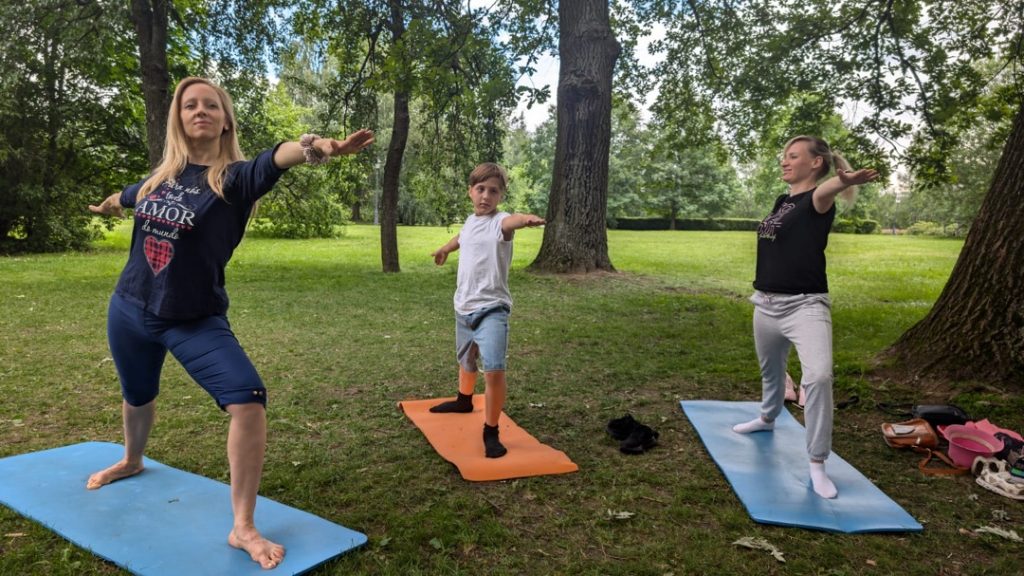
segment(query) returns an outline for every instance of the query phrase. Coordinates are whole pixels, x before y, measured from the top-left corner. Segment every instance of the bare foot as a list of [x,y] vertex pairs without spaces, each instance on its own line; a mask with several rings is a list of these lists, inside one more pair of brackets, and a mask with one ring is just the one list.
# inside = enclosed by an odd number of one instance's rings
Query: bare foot
[[284,547],[262,537],[255,528],[243,529],[234,528],[229,535],[228,542],[231,546],[248,552],[253,560],[261,565],[265,569],[271,569],[277,567],[286,555]]
[[106,469],[95,473],[90,476],[87,482],[87,489],[93,490],[118,480],[138,474],[143,471],[144,467],[141,463],[135,465],[129,464],[126,460],[122,460]]

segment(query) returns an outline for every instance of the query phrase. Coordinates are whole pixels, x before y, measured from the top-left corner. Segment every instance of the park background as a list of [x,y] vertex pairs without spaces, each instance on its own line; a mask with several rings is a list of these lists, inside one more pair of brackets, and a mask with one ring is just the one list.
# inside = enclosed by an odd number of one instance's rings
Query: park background
[[[740,9],[727,2],[409,2],[40,0],[0,6],[0,315],[0,457],[87,440],[120,441],[119,392],[105,341],[105,305],[127,253],[128,227],[91,217],[83,208],[145,175],[160,153],[169,92],[180,77],[205,74],[223,84],[235,98],[243,147],[249,154],[305,132],[340,134],[367,125],[379,135],[374,149],[321,170],[293,169],[267,199],[228,269],[232,324],[271,389],[270,440],[263,494],[369,534],[369,547],[319,569],[324,573],[816,573],[1007,574],[1016,571],[1018,544],[975,529],[1020,527],[1020,508],[964,479],[926,479],[916,472],[912,455],[891,453],[881,442],[875,401],[950,402],[1020,431],[1024,369],[1022,153],[1021,2],[749,2]],[[828,252],[836,331],[836,397],[860,396],[860,404],[837,414],[836,449],[927,526],[923,535],[841,536],[752,524],[678,410],[679,399],[754,399],[759,393],[748,306],[756,224],[782,191],[776,160],[783,143],[795,133],[821,134],[859,166],[876,166],[886,177],[840,215]],[[580,474],[479,485],[464,484],[394,408],[399,399],[448,394],[455,378],[450,342],[454,266],[434,268],[428,254],[455,233],[468,211],[465,174],[483,159],[501,161],[513,175],[506,208],[547,216],[549,226],[516,234],[509,414],[545,442],[565,451],[581,465]],[[173,466],[226,481],[222,416],[170,361],[149,456]],[[4,508],[0,513],[0,573],[105,574],[119,571]],[[661,431],[661,447],[635,460],[623,457],[603,434],[603,423],[628,411]],[[787,564],[731,544],[747,534],[765,537],[786,552]],[[561,59],[557,85],[533,80],[539,61],[553,54]],[[516,109],[545,108],[548,117],[530,126]]]

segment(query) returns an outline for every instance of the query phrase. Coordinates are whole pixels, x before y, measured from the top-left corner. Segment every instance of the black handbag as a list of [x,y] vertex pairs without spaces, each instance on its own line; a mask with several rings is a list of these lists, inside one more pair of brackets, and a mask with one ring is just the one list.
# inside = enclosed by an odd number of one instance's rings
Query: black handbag
[[927,421],[934,426],[958,425],[964,424],[972,419],[960,408],[954,405],[914,405],[912,409],[912,416],[916,418],[921,418]]
[[919,405],[878,403],[877,407],[884,412],[895,415],[908,418],[920,418],[925,420],[933,426],[942,426],[966,423],[972,419],[966,412],[957,406],[948,404],[932,405]]

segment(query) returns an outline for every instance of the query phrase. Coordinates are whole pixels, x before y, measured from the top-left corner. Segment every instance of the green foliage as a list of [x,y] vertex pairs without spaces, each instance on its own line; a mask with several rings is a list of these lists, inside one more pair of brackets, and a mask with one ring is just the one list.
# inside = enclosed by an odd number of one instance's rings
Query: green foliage
[[[906,210],[916,220],[939,222],[944,230],[956,230],[957,235],[965,234],[975,217],[984,197],[988,192],[1017,110],[1014,104],[1016,86],[1008,72],[998,70],[999,60],[990,60],[975,64],[980,73],[993,77],[993,82],[984,89],[978,100],[977,112],[967,111],[950,120],[954,125],[949,134],[954,137],[946,172],[940,177],[930,172],[928,167],[919,163],[913,165],[913,180]],[[927,139],[920,138],[911,146],[915,150],[928,147]]]
[[144,146],[141,134],[142,110],[136,87],[133,47],[125,13],[94,2],[61,1],[0,4],[0,198],[0,252],[38,252],[85,248],[99,230],[86,208],[138,178],[145,170]]
[[[509,207],[518,212],[525,212],[543,216],[547,215],[548,197],[551,186],[555,148],[556,130],[555,107],[549,107],[547,119],[530,132],[523,125],[521,121],[514,121],[510,127],[505,144],[506,168],[510,174],[510,190],[506,199]],[[611,182],[613,178],[610,173],[609,202],[611,204],[612,191]]]
[[674,220],[681,216],[686,217],[702,216],[706,217],[724,215],[735,202],[739,186],[732,167],[717,160],[712,152],[706,149],[689,148],[678,150],[655,145],[652,158],[647,166],[644,198],[650,210],[661,213]]
[[761,220],[741,218],[684,218],[673,220],[666,218],[616,218],[611,228],[616,228],[622,230],[668,230],[672,229],[679,230],[724,231],[756,231]]
[[877,221],[852,218],[836,218],[833,223],[832,230],[834,232],[840,233],[871,234],[876,233],[879,229],[879,225]]
[[[668,131],[660,130],[655,122],[645,126],[636,105],[616,97],[612,110],[612,133],[609,158],[608,207],[608,222],[614,227],[614,220],[656,214],[674,215],[678,217],[719,216],[726,214],[736,200],[739,183],[719,144],[706,148],[686,148]],[[554,154],[556,124],[552,108],[549,117],[531,133],[520,127],[514,127],[506,144],[511,170],[522,182],[512,196],[527,197],[514,202],[536,214],[545,214]]]
[[175,76],[188,75],[204,76],[216,79],[231,95],[236,106],[243,138],[246,130],[256,130],[269,83],[267,79],[268,65],[286,37],[287,14],[293,10],[294,0],[177,0],[173,3],[179,16],[172,19],[173,26],[169,36],[169,61]]
[[621,98],[613,98],[611,139],[610,143],[607,212],[610,218],[625,216],[638,216],[648,213],[648,199],[644,191],[648,188],[647,176],[647,166],[651,160],[650,151],[653,146],[651,139],[655,137],[655,133],[644,126],[636,106],[632,103]]
[[[668,26],[665,40],[656,45],[666,54],[657,71],[662,87],[656,111],[688,135],[713,132],[712,119],[721,123],[723,132],[745,153],[754,150],[769,126],[776,126],[795,97],[813,96],[826,112],[835,109],[840,102],[864,102],[868,110],[850,131],[860,138],[874,134],[891,143],[911,134],[919,121],[923,126],[919,146],[907,152],[923,177],[942,178],[956,141],[955,127],[971,123],[979,108],[979,97],[993,77],[972,65],[993,57],[1020,62],[1020,2],[963,2],[956,0],[890,2],[879,5],[825,0],[786,3],[759,1],[739,4],[697,0],[685,3],[655,2],[647,16]],[[1012,100],[1019,102],[1019,88]]]
[[[284,82],[297,86],[330,113],[324,120],[349,112],[377,131],[378,139],[368,169],[373,171],[373,187],[398,180],[396,207],[392,208],[393,189],[380,194],[373,190],[374,209],[396,210],[394,221],[406,224],[448,224],[463,218],[468,210],[465,198],[466,176],[479,161],[501,161],[508,116],[522,94],[543,103],[548,91],[515,88],[516,74],[531,71],[540,50],[550,48],[554,23],[544,2],[512,2],[474,6],[455,1],[394,3],[332,2],[309,0],[291,22],[304,41],[290,49],[289,61],[307,61],[282,75]],[[384,95],[401,95],[409,101],[410,124],[407,132]],[[359,188],[348,202],[360,217],[372,194]],[[331,70],[329,75],[317,75],[317,63]]]
[[[261,200],[252,228],[263,235],[290,238],[333,237],[346,220],[345,204],[350,201],[364,176],[357,160],[347,157],[316,168],[298,166],[288,171],[280,180],[273,191]],[[264,103],[265,122],[260,125],[265,135],[264,141],[275,142],[294,140],[301,134],[314,131],[308,126],[314,121],[310,108],[297,105],[291,98],[284,83],[279,83],[268,95]]]
[[967,230],[956,226],[946,226],[938,223],[926,221],[918,221],[906,228],[906,233],[910,235],[930,236],[939,237],[965,237]]

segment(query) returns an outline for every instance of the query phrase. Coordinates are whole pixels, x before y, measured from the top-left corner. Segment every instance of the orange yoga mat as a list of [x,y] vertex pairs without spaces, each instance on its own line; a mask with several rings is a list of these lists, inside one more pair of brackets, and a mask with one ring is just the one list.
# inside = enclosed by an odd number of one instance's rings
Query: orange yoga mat
[[501,458],[491,459],[485,457],[482,436],[485,395],[474,395],[474,409],[472,413],[430,413],[429,408],[448,399],[409,400],[400,402],[399,406],[422,432],[433,447],[443,458],[456,466],[465,480],[474,481],[491,481],[534,476],[575,472],[579,468],[564,453],[541,443],[503,413],[499,421],[500,439],[509,452]]

